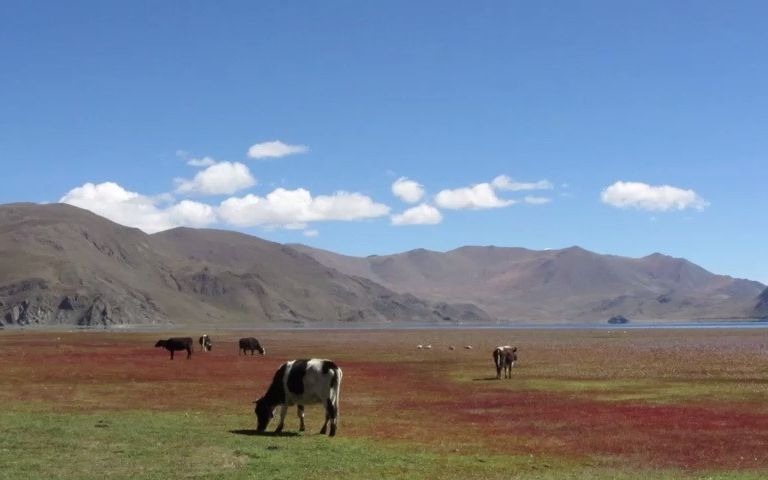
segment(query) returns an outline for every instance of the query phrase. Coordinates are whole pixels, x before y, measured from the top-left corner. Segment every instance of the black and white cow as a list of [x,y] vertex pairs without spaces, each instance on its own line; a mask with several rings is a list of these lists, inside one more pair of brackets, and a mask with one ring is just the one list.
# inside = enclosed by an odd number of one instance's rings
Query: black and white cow
[[192,337],[176,337],[174,338],[170,338],[166,340],[158,340],[154,347],[162,347],[166,349],[170,352],[170,359],[174,359],[174,352],[185,350],[187,351],[187,359],[191,359],[193,342]]
[[496,378],[501,379],[502,368],[504,371],[504,378],[511,378],[511,369],[517,360],[517,347],[507,346],[500,346],[495,349],[493,353],[493,358],[497,373]]
[[212,341],[210,337],[206,334],[204,334],[199,338],[198,342],[203,352],[211,351],[212,347]]
[[284,426],[284,420],[289,406],[297,405],[297,413],[300,420],[300,431],[305,431],[304,416],[304,406],[308,404],[322,403],[325,408],[326,414],[324,423],[320,433],[325,435],[329,421],[331,425],[329,435],[333,437],[336,433],[339,410],[339,400],[342,371],[333,361],[322,359],[300,359],[286,362],[277,371],[266,393],[256,401],[255,412],[257,419],[257,432],[264,432],[270,421],[274,416],[274,410],[277,406],[281,406],[279,423],[275,431],[277,433],[281,432]]
[[246,350],[250,350],[252,356],[254,353],[254,351],[259,351],[260,355],[265,355],[265,349],[262,347],[257,339],[253,337],[247,337],[239,339],[239,353],[246,354]]

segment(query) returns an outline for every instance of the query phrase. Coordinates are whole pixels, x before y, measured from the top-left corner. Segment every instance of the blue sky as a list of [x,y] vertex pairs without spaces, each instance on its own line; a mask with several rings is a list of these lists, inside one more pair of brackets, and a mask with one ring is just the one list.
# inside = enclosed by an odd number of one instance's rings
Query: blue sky
[[656,251],[689,259],[713,271],[768,282],[766,200],[768,133],[768,6],[763,2],[624,1],[496,2],[341,2],[5,2],[0,5],[0,159],[4,168],[0,203],[66,201],[150,232],[179,225],[235,229],[280,242],[299,242],[351,255],[385,254],[416,248],[447,250],[466,244],[558,248],[576,245],[602,253],[641,257]]

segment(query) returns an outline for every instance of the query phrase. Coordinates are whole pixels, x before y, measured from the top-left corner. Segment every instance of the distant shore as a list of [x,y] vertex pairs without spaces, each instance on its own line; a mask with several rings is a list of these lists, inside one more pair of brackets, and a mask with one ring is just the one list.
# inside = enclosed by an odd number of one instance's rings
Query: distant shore
[[218,325],[138,324],[98,326],[48,325],[5,325],[0,332],[40,331],[87,332],[107,331],[112,332],[151,332],[174,331],[247,331],[251,330],[270,331],[346,330],[374,331],[387,330],[569,330],[597,330],[682,329],[768,329],[768,319],[746,319],[744,320],[699,320],[679,321],[643,320],[620,324],[610,324],[606,322],[581,323],[524,323],[458,324],[420,323],[361,323],[357,324],[313,323],[289,325],[269,324]]

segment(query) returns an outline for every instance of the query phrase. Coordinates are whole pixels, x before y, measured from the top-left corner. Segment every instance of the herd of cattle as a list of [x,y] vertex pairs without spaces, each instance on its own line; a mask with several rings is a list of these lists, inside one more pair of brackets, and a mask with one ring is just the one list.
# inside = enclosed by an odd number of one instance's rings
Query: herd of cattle
[[[336,435],[342,371],[332,360],[312,358],[292,360],[281,364],[265,394],[255,402],[254,412],[257,418],[257,432],[263,433],[274,415],[274,410],[280,406],[280,418],[275,434],[283,431],[285,417],[289,407],[296,405],[300,424],[300,431],[305,431],[304,416],[304,406],[310,404],[322,404],[325,409],[325,421],[319,434]],[[502,370],[505,378],[511,378],[511,370],[517,360],[517,348],[508,345],[495,348],[492,354],[497,379],[501,379]],[[174,352],[187,350],[187,359],[191,358],[194,340],[190,337],[174,337],[163,340],[158,340],[154,347],[164,348],[170,352],[170,359],[174,359]],[[239,338],[238,355],[258,351],[261,355],[265,355],[265,350],[256,338],[252,337]],[[197,339],[200,349],[205,352],[211,351],[213,347],[212,339],[205,333]],[[417,348],[432,349],[431,345],[418,345]],[[464,349],[473,349],[468,344]],[[450,346],[449,350],[454,350],[455,346]]]
[[[187,359],[191,359],[193,348],[193,339],[190,337],[174,337],[164,340],[158,340],[155,345],[156,348],[164,348],[170,352],[170,359],[173,360],[175,351],[187,351]],[[248,337],[239,339],[239,353],[245,354],[250,350],[252,356],[256,350],[263,356],[266,352],[255,337]],[[211,351],[213,347],[213,343],[209,335],[205,334],[200,337],[198,342],[202,351]]]

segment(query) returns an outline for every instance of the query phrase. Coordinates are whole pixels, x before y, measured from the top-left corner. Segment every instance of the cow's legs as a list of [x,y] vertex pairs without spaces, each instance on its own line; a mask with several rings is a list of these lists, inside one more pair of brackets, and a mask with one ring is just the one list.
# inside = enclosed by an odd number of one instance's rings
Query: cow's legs
[[325,434],[327,430],[327,426],[330,419],[331,426],[330,429],[329,436],[335,436],[337,424],[338,404],[329,398],[325,401],[326,413],[325,421],[321,430],[319,434]]
[[331,421],[331,425],[330,429],[329,436],[335,436],[336,432],[337,425],[338,411],[338,404],[337,399],[332,400],[330,397],[326,401],[327,416],[329,416]]
[[192,354],[192,350],[191,348],[187,348],[187,354],[188,352],[187,359],[190,359]]
[[298,405],[297,408],[297,414],[300,420],[300,426],[299,431],[303,432],[304,430],[305,432],[304,411],[304,406],[302,405]]
[[320,431],[320,434],[326,434],[327,430],[327,426],[330,419],[330,416],[328,412],[327,405],[326,407],[326,411],[325,420],[323,425]]
[[285,417],[288,409],[288,405],[285,404],[281,405],[281,406],[279,423],[275,431],[275,433],[279,433],[283,431]]
[[170,352],[170,359],[173,360],[174,358],[174,350],[171,349]]

